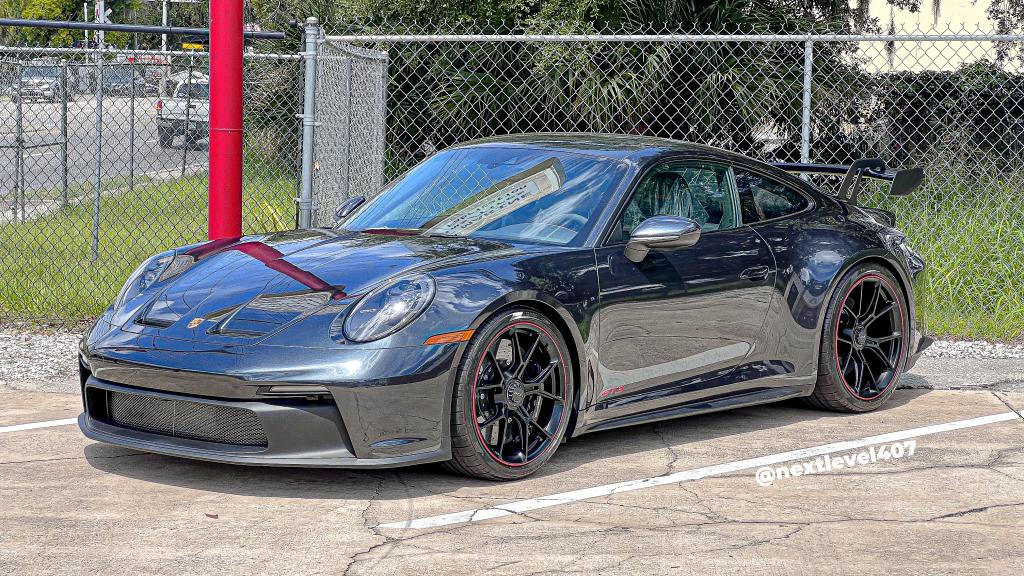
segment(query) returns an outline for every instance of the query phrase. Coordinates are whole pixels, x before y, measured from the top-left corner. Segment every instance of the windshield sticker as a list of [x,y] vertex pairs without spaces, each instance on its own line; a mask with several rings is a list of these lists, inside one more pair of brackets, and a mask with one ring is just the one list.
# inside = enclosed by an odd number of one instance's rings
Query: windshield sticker
[[452,210],[453,213],[426,231],[431,235],[467,235],[506,215],[510,214],[521,207],[538,200],[558,190],[565,182],[565,173],[560,161],[556,157],[546,161],[494,185],[461,203]]

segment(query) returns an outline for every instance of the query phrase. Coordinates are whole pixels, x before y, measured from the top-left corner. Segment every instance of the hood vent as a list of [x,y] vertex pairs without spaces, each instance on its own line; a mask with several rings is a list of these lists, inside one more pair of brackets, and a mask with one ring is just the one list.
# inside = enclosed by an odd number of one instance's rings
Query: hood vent
[[330,302],[331,292],[305,290],[295,292],[260,296],[245,304],[208,314],[206,320],[212,320],[217,323],[207,331],[208,334],[242,338],[260,338],[278,329],[302,315],[314,312]]
[[167,328],[173,325],[173,321],[156,318],[148,318],[141,314],[136,320],[135,323],[139,325],[161,329]]

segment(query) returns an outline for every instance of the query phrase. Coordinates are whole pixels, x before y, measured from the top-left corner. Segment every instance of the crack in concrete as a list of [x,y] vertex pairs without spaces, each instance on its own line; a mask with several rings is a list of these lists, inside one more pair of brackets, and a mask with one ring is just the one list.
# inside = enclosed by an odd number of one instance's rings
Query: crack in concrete
[[948,518],[956,518],[965,516],[971,514],[985,512],[991,509],[1009,507],[1024,506],[1024,502],[1015,503],[998,504],[964,510],[939,516],[928,519],[926,522]]
[[366,516],[367,513],[380,493],[381,488],[385,480],[381,477],[371,476],[378,480],[373,492],[367,501],[366,505],[360,513],[360,517],[364,520],[364,529],[368,530],[374,535],[384,540],[373,545],[363,551],[352,555],[342,573],[342,576],[348,576],[351,570],[359,561],[360,557],[371,553],[379,547],[390,544],[393,540],[381,534]]
[[1022,420],[1024,420],[1024,413],[1016,409],[1011,405],[1002,397],[998,393],[993,391],[992,395],[1018,416]]
[[657,435],[664,445],[666,450],[670,453],[671,459],[666,466],[667,468],[666,475],[671,474],[677,461],[679,460],[680,456],[675,449],[665,437],[663,431],[661,423],[656,423],[653,427],[653,432]]

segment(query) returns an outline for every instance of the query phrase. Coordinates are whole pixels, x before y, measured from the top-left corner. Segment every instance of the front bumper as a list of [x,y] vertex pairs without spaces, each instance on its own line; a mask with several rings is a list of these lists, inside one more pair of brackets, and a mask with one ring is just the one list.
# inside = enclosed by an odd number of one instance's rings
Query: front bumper
[[[439,446],[414,448],[412,453],[365,457],[357,457],[338,408],[331,399],[308,400],[299,398],[261,401],[241,401],[216,399],[148,390],[110,383],[88,376],[83,381],[84,413],[79,416],[78,423],[84,435],[91,439],[150,452],[210,461],[249,465],[362,468],[382,468],[450,459],[450,448],[446,442]],[[231,434],[230,426],[211,422],[197,422],[197,418],[226,413],[229,421],[234,417],[231,412],[255,415],[262,440],[238,440],[239,436]],[[125,424],[125,414],[115,414],[112,405],[114,398],[130,397],[139,400],[132,424]],[[173,419],[157,421],[160,405],[168,407],[162,411]],[[215,438],[219,432],[224,438]]]
[[[461,344],[385,349],[324,349],[259,345],[232,347],[146,337],[118,330],[82,349],[81,388],[85,413],[79,423],[84,434],[92,439],[154,452],[224,462],[261,465],[343,467],[383,467],[450,459],[450,413],[452,384]],[[131,419],[112,418],[107,405],[111,394],[126,394],[148,406],[135,410],[138,414],[150,409],[166,417],[167,408],[180,401],[195,413],[190,420],[181,424],[186,430],[218,425],[216,421],[235,422],[222,413],[255,417],[267,438],[259,447],[201,435],[175,434],[179,422],[137,426]],[[322,391],[308,397],[305,392],[274,392],[278,387],[317,387]]]

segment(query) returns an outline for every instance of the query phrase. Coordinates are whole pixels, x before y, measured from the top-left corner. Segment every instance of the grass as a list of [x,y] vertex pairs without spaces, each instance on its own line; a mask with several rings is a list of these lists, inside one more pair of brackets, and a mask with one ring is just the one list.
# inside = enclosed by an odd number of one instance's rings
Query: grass
[[[100,197],[99,258],[92,260],[93,204],[88,202],[46,215],[31,222],[0,225],[0,318],[55,320],[74,320],[99,314],[109,303],[127,277],[145,257],[167,249],[204,240],[206,236],[207,175],[203,173],[158,183],[136,185],[134,193],[123,192]],[[247,173],[243,186],[243,233],[291,229],[294,225],[294,177],[286,173],[264,174],[258,177]]]
[[[1018,191],[1024,189],[1024,176],[947,172],[932,168],[926,186],[909,198],[892,199],[878,192],[864,202],[896,212],[901,228],[929,265],[915,285],[920,324],[927,333],[944,337],[1018,341],[1024,339],[1024,200]],[[94,262],[91,257],[92,203],[87,202],[24,224],[0,224],[0,318],[75,319],[96,315],[106,307],[125,279],[142,259],[166,249],[206,239],[207,176],[201,174],[164,182],[137,185],[136,192],[105,196],[101,199],[100,258]],[[242,219],[246,233],[288,229],[294,226],[294,177],[286,173],[246,175]]]
[[977,338],[1012,342],[1024,339],[1024,201],[1019,191],[1024,189],[1024,178],[1013,172],[1002,176],[948,172],[932,169],[927,184],[910,198],[892,199],[876,195],[868,202],[896,213],[899,226],[907,235],[910,243],[924,258],[928,267],[917,280],[915,287],[919,322],[927,333],[947,338]]

